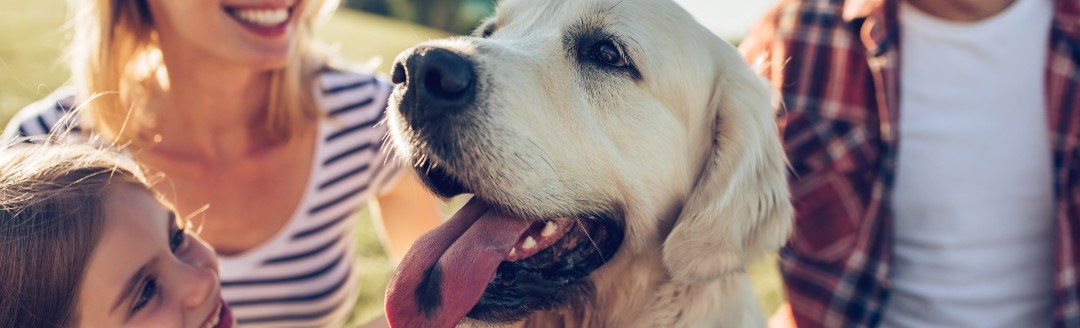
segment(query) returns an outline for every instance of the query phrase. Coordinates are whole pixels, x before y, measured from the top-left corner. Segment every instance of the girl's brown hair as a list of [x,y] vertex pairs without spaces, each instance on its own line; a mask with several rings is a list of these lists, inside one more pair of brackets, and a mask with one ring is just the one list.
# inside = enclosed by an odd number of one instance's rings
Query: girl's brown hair
[[89,259],[102,233],[105,212],[102,193],[110,183],[135,183],[149,186],[148,181],[137,165],[114,152],[86,146],[23,145],[0,146],[0,327],[64,327],[76,322],[76,308],[80,288]]

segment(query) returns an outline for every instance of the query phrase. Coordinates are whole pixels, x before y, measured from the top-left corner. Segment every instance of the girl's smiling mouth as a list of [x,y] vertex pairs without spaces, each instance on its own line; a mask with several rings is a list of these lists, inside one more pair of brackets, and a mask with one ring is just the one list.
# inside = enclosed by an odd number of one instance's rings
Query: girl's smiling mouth
[[219,299],[218,304],[214,310],[200,327],[203,328],[230,328],[234,326],[234,319],[229,308],[223,299]]

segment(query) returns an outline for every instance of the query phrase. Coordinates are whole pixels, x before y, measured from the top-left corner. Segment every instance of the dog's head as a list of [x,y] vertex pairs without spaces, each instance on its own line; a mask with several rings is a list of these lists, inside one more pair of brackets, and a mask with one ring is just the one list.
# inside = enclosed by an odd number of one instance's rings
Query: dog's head
[[473,200],[447,223],[419,240],[403,261],[387,290],[387,311],[392,323],[438,327],[456,324],[464,316],[488,322],[508,322],[588,296],[595,284],[588,278],[594,270],[612,271],[631,261],[655,261],[670,279],[687,282],[707,281],[739,269],[751,257],[779,246],[787,234],[790,214],[784,160],[765,87],[730,44],[722,42],[670,0],[504,0],[495,16],[479,27],[474,36],[428,42],[400,54],[393,68],[394,91],[388,116],[393,144],[434,193],[446,197],[473,192]]

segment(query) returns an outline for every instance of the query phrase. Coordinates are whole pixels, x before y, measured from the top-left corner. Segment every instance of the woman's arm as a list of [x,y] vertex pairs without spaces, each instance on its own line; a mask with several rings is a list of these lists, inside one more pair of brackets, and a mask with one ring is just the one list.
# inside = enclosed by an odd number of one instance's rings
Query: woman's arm
[[411,170],[405,170],[393,186],[376,196],[375,200],[371,202],[372,218],[375,224],[382,243],[393,263],[397,264],[402,258],[417,238],[440,224],[444,221],[444,217],[441,213],[442,201],[426,190],[417,177]]

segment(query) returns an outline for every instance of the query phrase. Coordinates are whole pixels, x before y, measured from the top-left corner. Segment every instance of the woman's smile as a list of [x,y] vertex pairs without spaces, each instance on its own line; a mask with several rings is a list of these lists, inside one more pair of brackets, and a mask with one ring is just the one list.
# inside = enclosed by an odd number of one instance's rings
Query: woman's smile
[[283,7],[284,6],[273,7],[259,6],[237,7],[225,6],[225,11],[242,26],[247,30],[255,34],[268,37],[277,37],[285,35],[292,21],[294,4],[293,6]]

